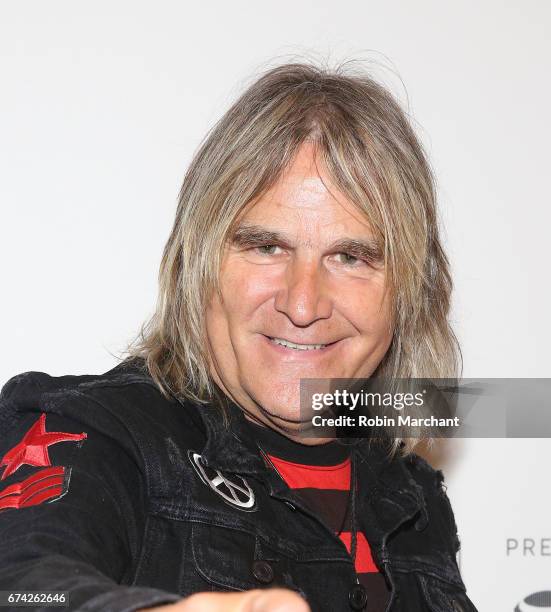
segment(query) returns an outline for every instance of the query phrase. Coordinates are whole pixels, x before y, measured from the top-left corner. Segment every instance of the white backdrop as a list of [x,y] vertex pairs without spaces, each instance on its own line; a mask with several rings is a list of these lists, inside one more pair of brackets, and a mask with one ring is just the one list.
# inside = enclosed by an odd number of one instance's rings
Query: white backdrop
[[[361,57],[388,67],[374,72],[408,106],[437,173],[446,243],[456,282],[453,319],[463,347],[466,377],[549,377],[549,241],[549,161],[551,90],[551,4],[544,0],[443,3],[439,1],[350,2],[302,1],[208,3],[113,1],[0,1],[0,238],[2,348],[0,381],[25,370],[42,370],[55,375],[102,372],[115,365],[114,356],[154,309],[157,270],[172,221],[177,195],[186,166],[204,134],[244,86],[271,61],[292,60],[292,54],[334,61]],[[526,595],[551,589],[551,525],[549,483],[550,440],[472,440],[450,446],[445,472],[463,545],[461,567],[470,595],[480,610],[512,610]],[[516,539],[519,548],[507,554],[507,539]]]

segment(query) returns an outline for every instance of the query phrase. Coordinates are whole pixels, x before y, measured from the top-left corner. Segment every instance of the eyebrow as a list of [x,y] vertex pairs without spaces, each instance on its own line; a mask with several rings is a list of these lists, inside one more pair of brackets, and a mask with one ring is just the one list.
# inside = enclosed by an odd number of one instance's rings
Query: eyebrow
[[243,248],[250,247],[260,244],[271,243],[276,243],[288,245],[290,244],[290,240],[283,234],[279,232],[270,230],[258,225],[244,224],[240,224],[232,234],[230,239],[235,245]]
[[[236,246],[242,248],[250,248],[261,245],[270,244],[276,244],[289,247],[291,243],[290,238],[283,233],[277,231],[271,230],[259,225],[249,224],[241,224],[235,230],[229,240]],[[332,244],[330,248],[337,252],[345,252],[359,259],[375,262],[381,261],[383,257],[380,245],[373,239],[343,238]]]

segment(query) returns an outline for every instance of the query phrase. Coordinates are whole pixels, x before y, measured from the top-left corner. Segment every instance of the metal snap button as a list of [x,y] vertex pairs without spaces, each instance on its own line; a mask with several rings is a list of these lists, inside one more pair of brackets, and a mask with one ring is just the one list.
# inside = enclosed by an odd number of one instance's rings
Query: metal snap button
[[255,560],[252,566],[252,574],[260,583],[264,584],[268,584],[272,582],[274,578],[274,573],[273,569],[270,564],[266,561],[260,560]]
[[363,610],[367,603],[367,594],[364,586],[360,584],[355,584],[352,588],[349,593],[349,599],[350,607],[354,610]]

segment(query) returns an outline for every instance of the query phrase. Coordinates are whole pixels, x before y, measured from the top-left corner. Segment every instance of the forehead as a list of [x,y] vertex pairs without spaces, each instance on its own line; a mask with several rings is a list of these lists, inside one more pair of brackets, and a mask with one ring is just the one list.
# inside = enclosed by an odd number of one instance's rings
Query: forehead
[[341,226],[362,233],[369,232],[370,226],[368,219],[349,198],[336,187],[320,156],[311,144],[305,143],[300,148],[293,161],[270,188],[258,199],[243,211],[239,221],[261,225],[268,225],[272,228],[293,226],[297,230],[311,231],[315,227],[320,228],[329,227],[336,231]]

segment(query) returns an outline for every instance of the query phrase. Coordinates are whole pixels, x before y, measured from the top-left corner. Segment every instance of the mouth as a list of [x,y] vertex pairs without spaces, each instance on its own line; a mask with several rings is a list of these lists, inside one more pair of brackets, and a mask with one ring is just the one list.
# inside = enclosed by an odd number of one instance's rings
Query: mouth
[[328,348],[334,346],[338,341],[327,343],[313,343],[309,344],[303,343],[297,343],[283,338],[264,336],[269,340],[272,345],[298,352],[302,352],[323,351]]

